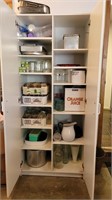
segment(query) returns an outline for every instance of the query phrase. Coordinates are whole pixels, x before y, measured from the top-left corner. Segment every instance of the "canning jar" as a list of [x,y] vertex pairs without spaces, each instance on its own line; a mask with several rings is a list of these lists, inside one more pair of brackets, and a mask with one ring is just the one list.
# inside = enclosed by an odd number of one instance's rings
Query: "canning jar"
[[68,74],[67,70],[59,69],[61,70],[56,69],[54,73],[54,81],[58,83],[59,82],[68,82]]
[[37,61],[37,63],[35,65],[35,72],[42,72],[43,70],[43,61]]
[[51,64],[50,60],[47,60],[43,61],[43,72],[51,72]]

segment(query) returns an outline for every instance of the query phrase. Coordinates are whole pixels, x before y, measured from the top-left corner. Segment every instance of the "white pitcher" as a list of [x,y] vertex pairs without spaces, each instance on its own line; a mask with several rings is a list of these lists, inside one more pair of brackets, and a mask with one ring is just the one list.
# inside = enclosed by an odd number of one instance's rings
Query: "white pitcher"
[[64,141],[70,142],[74,140],[75,138],[75,134],[74,125],[78,123],[76,122],[71,122],[69,123],[61,123],[63,126],[62,131],[61,135],[62,133],[62,137]]

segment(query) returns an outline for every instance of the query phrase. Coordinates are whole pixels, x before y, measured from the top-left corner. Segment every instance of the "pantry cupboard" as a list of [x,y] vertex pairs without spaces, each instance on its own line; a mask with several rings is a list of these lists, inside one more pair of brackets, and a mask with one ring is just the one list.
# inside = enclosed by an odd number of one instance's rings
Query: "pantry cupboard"
[[[87,2],[82,6],[81,1],[69,1],[69,7],[68,5],[68,1],[54,1],[53,2],[47,1],[51,8],[51,14],[14,14],[14,12],[7,7],[3,1],[0,2],[0,16],[1,38],[1,55],[2,77],[3,103],[4,121],[5,143],[6,165],[7,196],[9,196],[20,175],[44,175],[76,177],[82,177],[84,179],[91,199],[94,199],[95,166],[97,135],[97,129],[99,110],[99,103],[100,83],[102,56],[103,39],[104,35],[105,1],[101,0],[92,2]],[[79,138],[75,138],[71,143],[61,138],[61,140],[54,140],[54,126],[62,121],[77,122],[83,131],[83,136]],[[49,93],[47,102],[43,103],[36,95],[36,102],[41,102],[37,104],[33,104],[35,100],[26,95],[26,99],[22,100],[22,96],[21,89],[23,85],[29,83],[43,82],[49,84]],[[67,145],[70,147],[80,147],[79,159],[74,163],[72,158],[60,168],[56,168],[54,164],[55,160],[55,149],[59,145],[63,146]],[[40,27],[50,24],[52,28],[50,36],[36,37],[17,36],[17,28],[15,24],[15,21],[22,25],[26,25],[33,24]],[[37,168],[29,166],[26,161],[26,152],[29,150],[41,150],[46,151],[47,157],[47,163],[41,167]],[[33,130],[43,130],[47,132],[48,136],[47,142],[43,145],[29,145],[28,140],[25,144],[25,137],[26,131]],[[47,54],[42,55],[26,54],[22,54],[19,50],[19,45],[29,43],[43,43],[47,50]],[[27,120],[24,116],[26,110],[45,110],[48,114],[48,123],[42,124],[35,124],[31,118],[30,120],[31,124],[27,124]],[[22,62],[45,61],[49,62],[51,67],[49,71],[22,71],[20,68]],[[66,106],[66,97],[70,91],[70,90],[83,91],[83,99],[81,95],[78,101],[83,101],[82,109],[74,110],[70,108],[70,105]],[[79,34],[79,44],[78,48],[65,48],[63,36],[66,34]],[[84,71],[85,77],[82,82],[74,81],[73,76],[71,79],[71,74],[74,75],[73,70],[76,72]],[[58,106],[55,105],[56,100],[59,95],[63,96]],[[58,79],[62,71],[60,70],[64,70],[64,79]],[[60,103],[63,106],[60,108]],[[63,5],[65,9],[63,11]],[[75,99],[74,95],[72,98]]]

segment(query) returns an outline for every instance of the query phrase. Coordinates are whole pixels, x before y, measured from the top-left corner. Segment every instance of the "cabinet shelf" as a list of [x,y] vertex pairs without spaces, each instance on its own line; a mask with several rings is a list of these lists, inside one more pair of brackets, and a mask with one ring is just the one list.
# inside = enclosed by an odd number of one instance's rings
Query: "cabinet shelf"
[[70,83],[65,83],[67,82],[63,83],[53,83],[53,85],[58,85],[56,86],[64,85],[62,86],[67,85],[69,86],[70,85],[82,86],[86,86],[86,84],[82,84],[78,83],[80,84]]
[[53,114],[58,115],[68,115],[66,114],[75,115],[85,115],[86,114],[85,111],[76,111],[78,112],[74,111],[58,111],[54,110],[53,113]]
[[47,44],[52,42],[52,37],[18,37],[17,39],[21,41],[39,41],[44,43],[44,44],[48,43]]
[[69,67],[65,66],[54,66],[54,69],[68,69],[66,70],[71,69],[87,69],[87,67],[85,66],[70,66],[72,67],[68,66]]
[[59,141],[53,141],[53,144],[58,144],[67,145],[65,144],[70,145],[84,145],[85,144],[85,140],[84,137],[80,137],[82,138],[77,138],[73,141],[71,142],[67,142],[63,140]]
[[53,172],[60,173],[66,173],[73,174],[71,173],[79,174],[83,174],[83,164],[81,160],[77,161],[75,164],[73,161],[69,161],[69,163],[65,164],[63,164],[63,168],[60,169],[56,168],[53,169]]
[[29,175],[30,171],[32,173],[38,173],[39,172],[46,173],[51,171],[51,163],[49,160],[45,165],[39,168],[33,168],[29,166],[25,163],[23,164],[22,169],[23,174],[24,173],[28,173]]
[[39,54],[35,55],[20,55],[22,54],[18,55],[18,57],[23,58],[52,58],[52,55],[37,55]]
[[26,150],[51,150],[51,143],[50,139],[49,139],[46,144],[42,145],[33,145],[35,144],[30,145],[23,143],[25,144],[23,144],[21,149]]
[[20,104],[21,107],[52,107],[52,104],[50,100],[48,103],[43,105],[39,104],[40,105],[34,104]]
[[26,125],[23,126],[22,124],[21,128],[24,129],[51,129],[52,127],[52,125],[40,126],[35,125],[31,125],[27,126],[29,125],[25,126]]
[[66,54],[64,55],[69,54],[75,54],[73,53],[78,54],[84,54],[88,52],[88,49],[84,48],[85,49],[54,49],[54,53],[56,54],[60,54],[58,55],[62,54]]
[[20,75],[40,75],[38,76],[43,75],[52,75],[52,73],[50,72],[46,73],[42,72],[44,73],[40,72],[42,73],[32,72],[19,72]]

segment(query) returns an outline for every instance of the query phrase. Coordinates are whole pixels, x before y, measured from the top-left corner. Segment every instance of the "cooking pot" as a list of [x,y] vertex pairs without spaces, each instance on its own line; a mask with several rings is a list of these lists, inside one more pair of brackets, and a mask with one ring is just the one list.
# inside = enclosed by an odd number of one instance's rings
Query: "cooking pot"
[[37,168],[38,168],[46,164],[46,151],[40,150],[27,150],[26,155],[27,164],[32,167]]

